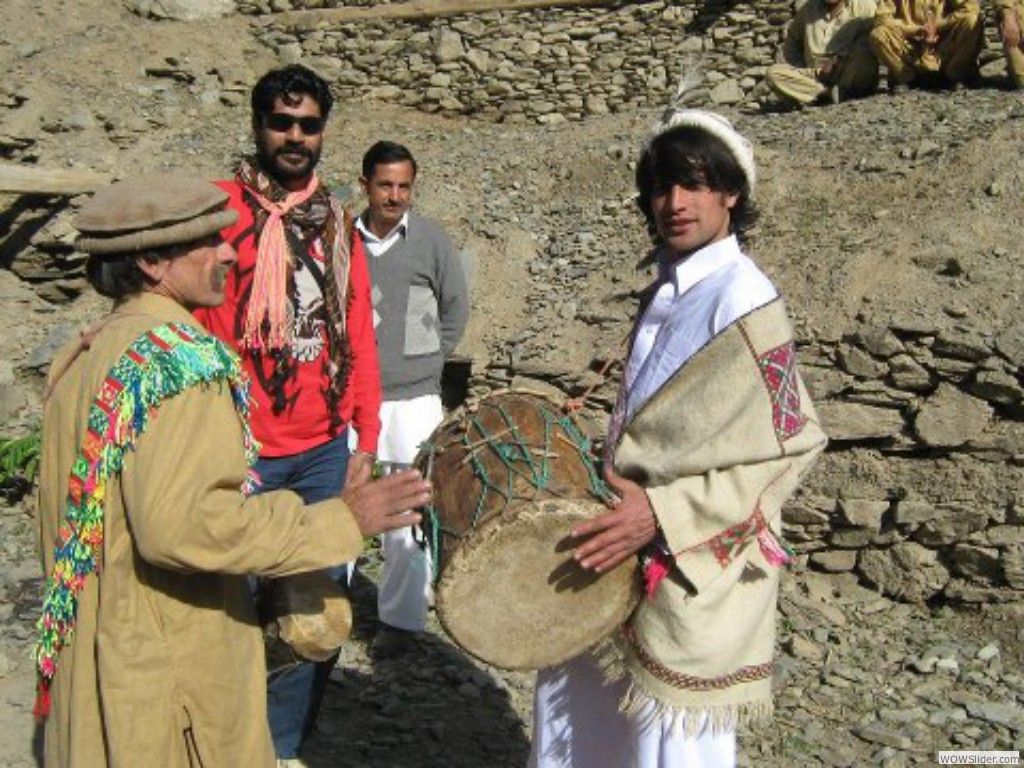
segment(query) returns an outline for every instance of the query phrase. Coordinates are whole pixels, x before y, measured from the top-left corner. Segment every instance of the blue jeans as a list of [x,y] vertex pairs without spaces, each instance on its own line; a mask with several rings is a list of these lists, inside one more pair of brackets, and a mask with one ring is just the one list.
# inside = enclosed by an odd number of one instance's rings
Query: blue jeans
[[[325,662],[301,662],[278,675],[268,683],[268,719],[277,758],[296,758],[303,742],[312,730],[322,701],[329,674],[337,659],[336,655]],[[307,505],[339,495],[343,485],[349,456],[346,432],[328,442],[299,454],[281,457],[259,459],[254,466],[262,481],[259,492],[286,489],[297,493]],[[344,589],[348,584],[348,566],[341,565],[329,570],[331,575]]]

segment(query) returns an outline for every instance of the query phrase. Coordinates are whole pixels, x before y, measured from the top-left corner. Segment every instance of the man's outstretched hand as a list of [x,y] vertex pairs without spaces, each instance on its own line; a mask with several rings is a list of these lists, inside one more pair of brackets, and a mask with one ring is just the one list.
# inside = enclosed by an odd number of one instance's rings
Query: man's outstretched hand
[[623,477],[606,467],[604,475],[606,481],[620,499],[611,511],[575,527],[571,532],[574,537],[591,537],[574,551],[574,557],[582,567],[599,572],[610,570],[634,554],[654,539],[657,532],[656,518],[646,493],[640,485]]
[[355,471],[340,496],[355,518],[364,537],[419,523],[421,518],[419,514],[408,511],[428,503],[431,496],[431,486],[416,469],[409,469],[390,474],[377,480],[372,480],[370,466],[364,466]]

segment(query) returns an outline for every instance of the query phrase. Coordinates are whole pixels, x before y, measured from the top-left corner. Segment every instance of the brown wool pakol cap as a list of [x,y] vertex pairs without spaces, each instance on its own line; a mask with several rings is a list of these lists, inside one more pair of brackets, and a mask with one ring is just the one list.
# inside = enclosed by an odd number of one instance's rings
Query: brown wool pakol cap
[[207,237],[236,222],[237,212],[225,208],[228,198],[227,193],[207,181],[180,173],[160,173],[143,175],[115,183],[98,191],[82,208],[74,220],[74,226],[80,233],[75,246],[86,253],[101,254],[134,253],[162,247],[188,243]]

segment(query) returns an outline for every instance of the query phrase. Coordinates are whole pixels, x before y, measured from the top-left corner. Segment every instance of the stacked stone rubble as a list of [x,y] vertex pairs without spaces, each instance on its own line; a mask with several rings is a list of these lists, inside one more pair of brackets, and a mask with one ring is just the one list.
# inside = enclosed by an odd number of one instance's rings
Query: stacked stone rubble
[[[972,603],[1019,598],[1024,587],[1024,498],[1020,496],[1024,462],[1024,324],[1011,320],[993,335],[957,322],[910,317],[860,328],[832,341],[819,339],[805,345],[803,370],[833,444],[834,458],[852,475],[873,455],[898,468],[905,481],[864,493],[872,484],[851,482],[852,491],[841,490],[834,496],[804,495],[785,511],[786,533],[813,566],[829,572],[856,571],[864,581],[892,596],[909,601],[929,600],[939,595]],[[937,480],[961,475],[975,478],[974,484]]]
[[[702,75],[683,100],[686,104],[752,105],[767,94],[762,81],[767,66],[774,61],[794,6],[785,0],[684,0],[680,2],[612,2],[603,6],[491,11],[413,20],[385,19],[318,25],[313,29],[274,20],[256,33],[286,62],[303,61],[332,81],[342,98],[367,97],[396,102],[430,112],[477,115],[498,120],[529,120],[546,124],[670,103],[687,73]],[[276,10],[365,5],[361,0],[258,0],[240,7],[244,11],[263,14]],[[1001,58],[993,34],[983,61]]]

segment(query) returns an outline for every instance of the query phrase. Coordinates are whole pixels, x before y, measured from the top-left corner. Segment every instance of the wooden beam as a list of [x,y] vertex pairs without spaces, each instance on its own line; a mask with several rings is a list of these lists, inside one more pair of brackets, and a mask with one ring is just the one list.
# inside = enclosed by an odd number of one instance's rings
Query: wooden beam
[[255,23],[261,26],[280,26],[291,32],[309,31],[322,26],[330,27],[351,22],[371,20],[418,20],[444,16],[469,14],[495,10],[523,10],[559,7],[582,7],[617,4],[620,0],[409,0],[408,2],[388,4],[369,7],[346,7],[293,11],[259,17]]
[[59,169],[0,162],[0,193],[31,194],[59,196],[71,196],[92,191],[111,180],[108,175],[91,171],[74,169]]

